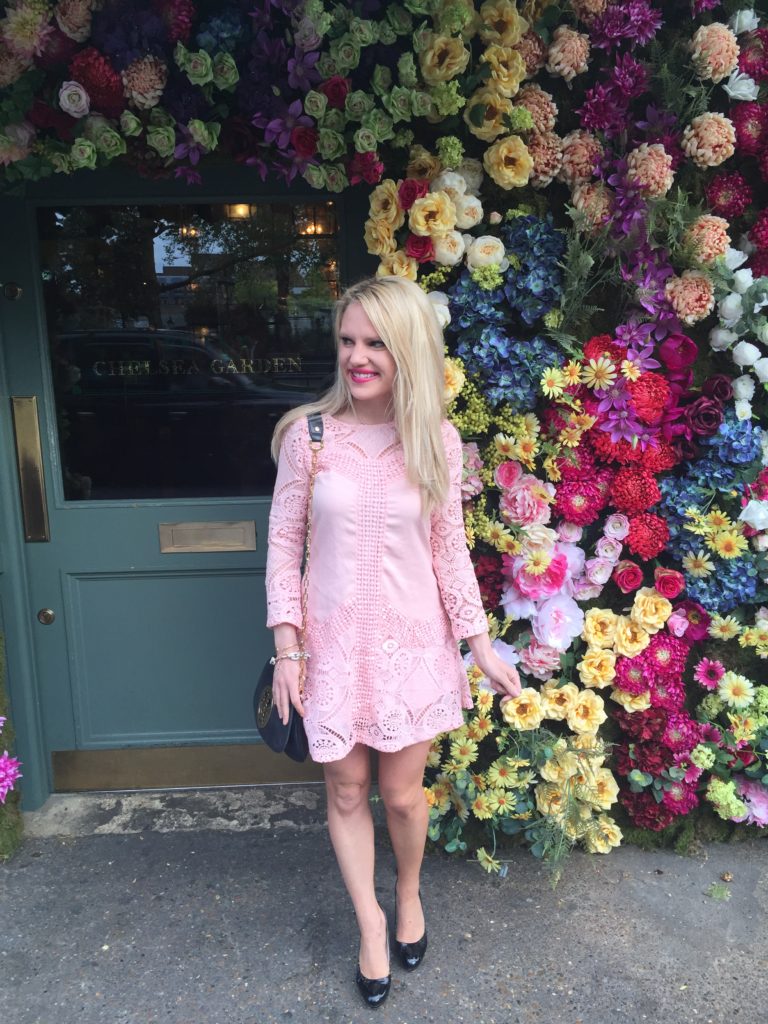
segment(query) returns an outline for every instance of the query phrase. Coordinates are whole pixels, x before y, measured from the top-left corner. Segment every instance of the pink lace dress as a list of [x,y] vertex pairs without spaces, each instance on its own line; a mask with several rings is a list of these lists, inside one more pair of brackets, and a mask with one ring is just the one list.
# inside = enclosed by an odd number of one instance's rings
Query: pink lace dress
[[[402,450],[394,424],[370,425],[346,424],[326,414],[324,418],[324,445],[315,482],[306,640],[309,653],[305,691],[305,723],[312,759],[321,763],[341,759],[359,742],[381,751],[394,751],[462,725],[462,708],[473,706],[457,640],[486,631],[487,623],[465,538],[461,504],[462,449],[455,427],[444,422],[443,435],[450,474],[450,499],[426,521],[421,515],[419,491],[406,480]],[[270,518],[266,579],[269,628],[284,622],[301,626],[300,583],[311,457],[305,418],[291,425],[283,439]]]

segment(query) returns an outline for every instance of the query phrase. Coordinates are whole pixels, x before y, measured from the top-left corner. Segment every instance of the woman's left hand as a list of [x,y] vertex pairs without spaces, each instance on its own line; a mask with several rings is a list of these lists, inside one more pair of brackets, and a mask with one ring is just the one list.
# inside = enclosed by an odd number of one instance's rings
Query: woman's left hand
[[515,667],[509,664],[492,650],[481,657],[475,656],[475,662],[477,666],[489,680],[494,690],[506,697],[518,696],[521,691],[521,683],[519,675]]

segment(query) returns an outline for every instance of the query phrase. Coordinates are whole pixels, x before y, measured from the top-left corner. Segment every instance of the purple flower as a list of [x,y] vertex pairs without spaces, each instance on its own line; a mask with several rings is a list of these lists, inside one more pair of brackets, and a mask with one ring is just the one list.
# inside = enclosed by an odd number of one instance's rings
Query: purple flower
[[[177,125],[177,132],[180,133],[184,141],[177,144],[174,150],[174,158],[180,160],[186,157],[189,161],[191,165],[195,166],[199,161],[201,157],[207,153],[208,149],[199,142],[195,140],[189,129],[183,125]],[[177,168],[177,172],[181,169]]]
[[288,75],[288,83],[292,88],[300,90],[304,93],[308,92],[312,86],[321,80],[320,74],[314,68],[320,56],[319,52],[304,53],[297,48],[295,57],[290,58],[287,63]]
[[627,108],[626,103],[620,93],[609,84],[597,84],[587,91],[584,104],[577,112],[583,127],[589,130],[605,132],[608,137],[613,137],[618,135],[625,129]]
[[612,409],[624,409],[627,405],[630,399],[630,395],[627,389],[626,384],[622,379],[618,379],[615,383],[608,388],[594,391],[595,397],[599,398],[598,411],[601,413],[605,413]]
[[630,347],[627,353],[627,358],[639,368],[643,372],[660,367],[660,363],[652,358],[654,347],[652,343],[648,343],[640,348]]
[[628,52],[618,56],[615,61],[615,65],[610,72],[610,82],[628,99],[635,99],[644,93],[648,87],[648,74],[644,64],[634,59]]
[[592,43],[597,48],[609,50],[616,48],[623,42],[639,45],[644,45],[652,39],[662,24],[662,15],[645,0],[629,0],[629,2],[610,7],[596,19],[591,28],[590,34]]
[[17,779],[21,777],[21,773],[19,770],[21,763],[18,759],[11,757],[6,749],[0,757],[0,803],[4,803],[8,793],[13,787]]
[[[291,131],[298,126],[312,126],[314,122],[311,118],[302,113],[303,105],[301,100],[297,99],[287,107],[282,117],[275,117],[264,126],[264,134],[265,142],[269,144],[275,142],[280,150],[287,150],[290,143]],[[256,118],[261,115],[256,115],[252,123],[256,124]]]
[[642,428],[629,409],[627,407],[609,410],[606,419],[599,427],[609,433],[611,441],[615,443],[622,439],[633,442]]
[[188,185],[194,184],[197,185],[202,185],[202,177],[199,172],[198,172],[191,167],[186,165],[181,165],[175,168],[175,177],[184,179]]
[[692,0],[691,8],[692,16],[695,17],[706,11],[712,10],[720,4],[720,0]]

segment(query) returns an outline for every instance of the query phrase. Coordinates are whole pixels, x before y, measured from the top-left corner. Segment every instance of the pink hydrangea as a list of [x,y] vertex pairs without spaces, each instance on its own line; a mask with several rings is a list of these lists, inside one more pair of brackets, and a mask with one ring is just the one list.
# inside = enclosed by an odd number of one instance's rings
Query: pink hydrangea
[[536,83],[526,83],[520,90],[515,98],[513,106],[526,109],[531,115],[533,119],[535,132],[548,132],[554,129],[558,110],[551,94],[547,92]]
[[732,243],[728,231],[728,221],[721,217],[706,214],[699,217],[691,226],[685,234],[684,239],[686,243],[690,245],[699,261],[706,264],[713,262],[717,258],[724,256]]
[[707,317],[714,307],[714,290],[711,278],[704,272],[693,270],[685,270],[681,277],[673,276],[668,279],[665,285],[665,294],[667,299],[671,304],[677,316],[686,324],[693,324]]
[[533,169],[529,180],[532,187],[540,189],[549,185],[555,177],[560,169],[562,162],[562,139],[552,131],[532,133],[526,144],[530,155],[533,161]]
[[570,82],[577,75],[585,72],[588,68],[590,45],[588,36],[561,25],[555,30],[552,41],[548,47],[546,69],[550,74],[562,77],[566,82]]
[[558,594],[541,602],[532,619],[532,627],[535,637],[542,643],[561,651],[565,651],[576,637],[581,634],[584,624],[584,613],[574,599],[564,594]]
[[674,180],[673,159],[661,143],[650,144],[644,143],[627,155],[627,177],[637,185],[644,196],[651,198],[658,198],[665,195],[669,190]]
[[698,76],[703,79],[708,79],[717,84],[729,75],[737,67],[739,55],[739,47],[736,36],[725,24],[714,22],[698,28],[689,44],[692,62]]
[[731,120],[720,113],[707,112],[697,117],[685,128],[682,139],[683,152],[700,167],[709,167],[718,166],[734,154],[736,139],[734,126]]
[[561,651],[540,642],[534,636],[528,646],[520,651],[520,665],[526,673],[542,681],[548,681],[560,668],[560,661]]
[[562,165],[557,175],[557,179],[572,188],[588,181],[594,176],[595,168],[598,161],[602,159],[604,149],[598,138],[590,132],[583,129],[577,129],[570,132],[564,137],[562,145]]

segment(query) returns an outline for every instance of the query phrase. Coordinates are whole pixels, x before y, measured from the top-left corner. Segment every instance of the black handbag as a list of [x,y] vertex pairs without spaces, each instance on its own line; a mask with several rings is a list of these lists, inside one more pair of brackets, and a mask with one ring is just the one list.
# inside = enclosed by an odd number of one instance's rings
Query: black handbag
[[[290,705],[287,725],[283,723],[273,699],[273,676],[276,659],[273,655],[267,662],[262,670],[254,693],[253,702],[256,724],[262,740],[275,752],[285,754],[300,763],[308,756],[308,744],[303,722],[294,707]],[[302,600],[302,627],[299,634],[302,656],[300,663],[300,694],[302,698],[306,666],[306,655],[304,651],[304,642],[307,613],[308,579],[313,488],[316,474],[318,453],[323,447],[323,421],[320,413],[307,415],[310,448],[312,452],[305,547],[305,557],[301,596]]]

